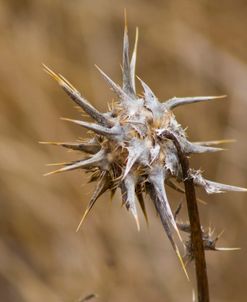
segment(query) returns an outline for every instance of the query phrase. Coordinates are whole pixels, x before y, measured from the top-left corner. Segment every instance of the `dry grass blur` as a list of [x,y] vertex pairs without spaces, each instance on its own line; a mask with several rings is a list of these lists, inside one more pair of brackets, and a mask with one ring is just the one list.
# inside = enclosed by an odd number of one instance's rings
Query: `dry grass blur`
[[[78,113],[66,96],[59,88],[41,69],[42,61],[68,78],[97,108],[104,110],[113,96],[94,67],[95,62],[117,81],[120,81],[120,70],[123,24],[123,8],[127,7],[130,33],[130,37],[134,40],[134,28],[138,25],[140,29],[137,72],[153,89],[160,98],[166,99],[173,96],[211,95],[228,94],[228,99],[205,104],[192,105],[176,110],[177,120],[189,127],[188,134],[195,140],[203,139],[236,138],[237,142],[229,147],[224,153],[199,156],[192,160],[194,166],[206,170],[205,174],[213,179],[235,185],[247,187],[247,145],[246,141],[247,83],[247,3],[243,0],[210,1],[204,0],[181,1],[177,0],[156,1],[64,0],[9,0],[0,2],[0,130],[1,200],[0,223],[0,301],[11,302],[71,301],[94,292],[99,295],[98,301],[191,301],[191,285],[187,282],[153,209],[149,205],[150,227],[147,228],[143,219],[141,232],[137,233],[134,221],[121,206],[117,195],[110,204],[108,195],[100,199],[79,234],[74,231],[90,196],[93,186],[86,184],[87,178],[83,173],[73,172],[46,178],[41,175],[49,170],[44,164],[69,159],[75,155],[58,148],[40,145],[37,141],[52,140],[72,140],[83,134],[81,129],[59,120],[59,116],[78,117]],[[247,289],[243,284],[247,279],[246,242],[247,212],[246,194],[229,193],[215,196],[199,195],[208,201],[208,207],[200,206],[203,222],[214,225],[218,232],[225,228],[225,234],[220,242],[221,246],[242,246],[241,252],[211,253],[207,254],[209,276],[212,301],[246,301]],[[173,195],[173,209],[181,199],[181,195]]]

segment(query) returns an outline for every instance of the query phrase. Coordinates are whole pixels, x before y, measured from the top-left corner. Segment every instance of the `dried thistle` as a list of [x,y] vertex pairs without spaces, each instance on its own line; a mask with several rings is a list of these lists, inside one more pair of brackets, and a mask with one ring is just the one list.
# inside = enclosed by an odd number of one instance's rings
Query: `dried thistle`
[[[207,228],[203,228],[205,227],[201,226],[201,230],[202,236],[203,247],[205,251],[233,251],[240,250],[240,248],[234,247],[217,247],[216,245],[218,241],[221,237],[223,235],[224,231],[220,232],[218,235],[214,235],[215,231],[215,229],[210,226]],[[182,232],[188,234],[188,238],[185,242],[185,253],[183,257],[183,260],[184,258],[186,264],[194,260],[195,256],[194,249],[191,238],[191,232],[192,234],[191,226],[189,222],[182,222],[177,220],[177,217],[182,207],[182,203],[180,203],[174,214],[174,217],[176,221],[178,229]]]
[[[178,184],[184,181],[181,166],[176,148],[173,141],[164,136],[167,131],[173,135],[179,143],[182,152],[187,156],[198,153],[209,153],[224,150],[214,146],[227,141],[198,142],[194,143],[187,139],[185,131],[176,120],[172,110],[177,107],[193,103],[223,98],[226,96],[207,96],[172,98],[161,104],[148,85],[138,78],[143,88],[144,92],[142,96],[137,95],[135,84],[135,72],[138,37],[138,28],[136,32],[135,44],[131,60],[129,60],[129,44],[127,26],[125,25],[123,45],[123,64],[122,69],[123,83],[121,87],[110,79],[100,68],[96,66],[117,97],[109,112],[101,113],[88,102],[71,83],[62,76],[54,72],[44,65],[45,71],[54,78],[73,101],[94,120],[94,124],[80,120],[64,119],[90,130],[91,138],[76,143],[58,142],[50,142],[48,143],[83,152],[85,156],[79,160],[63,164],[62,168],[46,174],[47,175],[78,169],[83,169],[91,174],[91,181],[97,181],[97,186],[77,229],[77,231],[97,200],[104,192],[109,191],[113,194],[119,188],[121,192],[123,203],[134,217],[138,229],[140,228],[136,204],[137,199],[147,220],[147,216],[143,194],[149,195],[159,215],[166,233],[184,269],[184,265],[174,238],[174,233],[182,241],[179,230],[182,227],[177,224],[166,194],[166,185],[176,190],[183,191]],[[210,181],[204,178],[200,170],[189,170],[189,174],[193,179],[196,186],[203,187],[207,193],[218,193],[226,191],[247,191],[246,189]],[[187,242],[187,251],[189,246]]]

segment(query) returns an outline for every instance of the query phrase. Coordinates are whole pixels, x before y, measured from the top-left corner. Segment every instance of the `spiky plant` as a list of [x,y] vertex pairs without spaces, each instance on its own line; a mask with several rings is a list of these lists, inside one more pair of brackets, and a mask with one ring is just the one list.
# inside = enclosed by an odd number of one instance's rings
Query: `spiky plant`
[[[117,97],[109,112],[101,113],[95,108],[62,76],[54,72],[44,65],[45,71],[52,76],[75,103],[95,121],[91,123],[79,120],[63,119],[88,129],[94,136],[83,141],[73,143],[61,142],[49,142],[52,144],[79,151],[84,154],[83,158],[66,164],[58,170],[48,173],[46,175],[79,169],[83,169],[91,174],[91,181],[97,181],[96,189],[79,224],[78,229],[87,215],[93,207],[98,198],[106,191],[113,193],[119,188],[121,192],[123,203],[134,217],[138,228],[140,228],[137,211],[136,200],[138,201],[146,220],[147,216],[143,194],[147,194],[154,204],[171,244],[183,265],[174,237],[174,233],[181,239],[179,229],[184,231],[183,227],[176,221],[168,200],[166,192],[166,185],[174,189],[183,192],[178,183],[184,182],[181,166],[176,148],[172,140],[168,139],[163,134],[168,131],[176,138],[183,153],[188,156],[197,153],[217,152],[223,149],[212,146],[225,141],[202,142],[192,143],[187,139],[185,131],[176,120],[172,110],[180,106],[203,101],[210,101],[225,96],[204,96],[179,98],[175,97],[162,103],[157,98],[148,85],[138,78],[143,88],[144,92],[142,96],[137,95],[135,83],[135,71],[137,51],[138,33],[137,28],[133,54],[129,61],[129,44],[127,26],[125,26],[123,44],[123,57],[122,70],[123,82],[122,87],[112,81],[100,68],[96,66]],[[247,191],[243,188],[222,184],[205,179],[199,170],[189,170],[189,174],[193,179],[196,186],[203,187],[207,193],[218,193],[226,191]],[[187,241],[187,249],[191,255],[190,241]],[[186,230],[188,232],[189,225]]]

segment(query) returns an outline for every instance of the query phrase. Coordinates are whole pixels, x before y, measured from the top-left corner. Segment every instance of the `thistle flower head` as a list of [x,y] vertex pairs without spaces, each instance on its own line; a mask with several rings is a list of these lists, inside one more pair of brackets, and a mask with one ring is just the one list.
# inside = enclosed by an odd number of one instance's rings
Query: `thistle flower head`
[[[138,28],[136,32],[135,46],[130,60],[129,55],[129,44],[127,26],[125,26],[124,34],[122,72],[123,83],[120,87],[98,67],[97,68],[105,80],[116,95],[116,99],[109,112],[101,113],[95,108],[81,95],[77,89],[62,76],[51,71],[48,67],[44,66],[45,71],[52,76],[75,103],[92,118],[93,122],[89,123],[81,120],[63,119],[88,129],[94,136],[84,141],[74,143],[62,142],[50,142],[52,144],[83,152],[83,157],[79,160],[64,164],[61,168],[46,175],[79,169],[82,169],[91,173],[91,181],[97,182],[96,188],[79,225],[78,230],[83,221],[94,205],[97,200],[104,192],[109,191],[113,194],[116,189],[120,189],[123,203],[127,209],[133,216],[139,229],[139,222],[136,202],[138,201],[147,220],[144,198],[144,194],[148,195],[154,204],[170,241],[179,258],[181,258],[174,239],[174,235],[181,239],[178,226],[168,200],[166,192],[166,185],[174,189],[183,191],[177,184],[183,181],[182,172],[176,148],[171,140],[164,137],[163,133],[169,130],[177,139],[184,154],[189,155],[196,153],[216,152],[223,149],[213,146],[221,142],[202,142],[192,143],[187,139],[185,131],[176,120],[172,110],[180,106],[203,101],[210,101],[225,96],[208,96],[173,98],[161,103],[147,84],[138,78],[143,88],[143,96],[137,96],[135,82],[136,78],[135,73],[136,58],[137,54]],[[218,193],[224,191],[246,191],[246,189],[225,185],[207,180],[202,175],[200,171],[190,170],[190,174],[193,178],[195,184],[202,187],[209,193]]]
[[[224,232],[224,231],[221,232],[217,235],[215,235],[215,229],[210,226],[207,228],[200,226],[201,230],[203,247],[205,251],[233,251],[240,250],[240,248],[236,247],[217,247],[218,240],[220,239]],[[194,260],[195,256],[195,251],[194,247],[192,243],[192,233],[191,226],[189,222],[182,222],[177,219],[177,217],[182,207],[182,203],[180,203],[178,207],[174,213],[174,217],[176,221],[178,229],[182,232],[186,233],[188,236],[186,240],[185,241],[185,252],[183,258],[186,264]]]

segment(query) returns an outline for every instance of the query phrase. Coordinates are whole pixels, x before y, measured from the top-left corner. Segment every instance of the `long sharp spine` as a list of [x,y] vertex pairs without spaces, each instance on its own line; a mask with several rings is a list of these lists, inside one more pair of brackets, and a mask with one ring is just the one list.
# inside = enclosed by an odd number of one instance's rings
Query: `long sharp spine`
[[105,171],[101,177],[100,181],[98,183],[94,193],[84,213],[76,230],[76,232],[78,232],[85,219],[93,207],[97,200],[102,194],[106,192],[106,190],[110,188],[110,180],[108,175],[106,171]]
[[184,272],[188,280],[189,280],[189,278],[185,265],[178,248],[174,240],[172,233],[171,226],[167,219],[166,215],[164,215],[164,211],[161,205],[161,203],[157,195],[155,187],[155,184],[149,183],[151,184],[147,185],[147,191],[150,196],[151,200],[152,200],[159,215],[164,228],[170,242],[178,258]]
[[85,121],[76,120],[65,118],[60,118],[63,120],[71,122],[79,125],[83,127],[93,131],[94,132],[104,136],[116,136],[121,134],[120,129],[112,128],[107,128],[103,126],[98,125],[93,123],[83,122]]
[[236,186],[228,185],[212,181],[206,180],[206,185],[207,183],[208,190],[206,189],[208,193],[219,193],[227,191],[232,192],[247,192],[247,188],[240,187]]
[[97,166],[101,167],[102,169],[106,169],[107,164],[107,160],[105,155],[105,151],[104,150],[100,150],[99,152],[94,155],[90,158],[85,160],[80,160],[67,165],[59,169],[45,174],[45,176],[46,176],[67,171],[69,171],[77,169],[85,169]]
[[108,77],[97,65],[95,65],[96,67],[99,71],[105,80],[110,86],[112,90],[116,93],[122,102],[132,102],[131,98],[128,96],[122,88]]
[[136,195],[138,200],[144,216],[146,221],[147,225],[149,224],[148,217],[145,204],[143,196],[141,189],[141,187],[142,186],[138,185],[136,187]]
[[137,52],[138,42],[139,32],[138,28],[136,28],[136,32],[134,48],[131,60],[130,67],[130,76],[133,89],[134,93],[136,93],[135,80],[135,72],[136,64]]
[[221,96],[205,96],[189,97],[185,97],[179,98],[175,97],[163,103],[164,108],[170,110],[171,110],[179,106],[184,105],[200,102],[205,101],[209,101],[217,99],[225,98],[226,96],[227,95],[223,95]]
[[70,97],[77,105],[81,108],[91,117],[100,124],[106,126],[111,126],[111,124],[109,120],[101,113],[95,108],[85,99],[80,95],[79,91],[74,88],[64,77],[54,72],[45,65],[43,65],[45,71],[54,79],[58,82],[58,83]]
[[182,241],[182,239],[178,229],[172,212],[169,204],[165,190],[164,184],[165,182],[165,177],[164,175],[165,173],[162,167],[157,167],[151,171],[151,173],[149,176],[149,180],[153,187],[154,187],[155,193],[157,197],[156,203],[161,220],[164,225],[169,224],[173,227],[177,234],[180,240]]
[[130,96],[134,96],[135,94],[134,88],[132,84],[131,73],[129,58],[129,40],[128,35],[127,22],[125,18],[124,40],[123,41],[123,90],[126,94]]
[[205,146],[197,144],[191,143],[187,141],[186,146],[185,144],[184,152],[188,154],[195,154],[208,153],[212,153],[221,151],[225,150],[223,148],[219,148],[215,147]]
[[46,144],[60,146],[73,150],[87,152],[85,153],[93,154],[97,153],[100,149],[101,148],[99,144],[87,142],[83,143],[77,142],[79,143],[69,142],[39,142],[42,144]]
[[194,142],[192,143],[200,146],[212,146],[222,144],[224,144],[233,143],[237,141],[234,139],[223,139],[221,140],[205,141],[198,142]]
[[122,197],[127,209],[130,210],[135,220],[137,226],[138,232],[140,229],[140,225],[137,211],[135,199],[135,180],[133,175],[132,174],[128,174],[121,184]]
[[205,179],[200,172],[201,171],[192,171],[190,174],[193,178],[195,185],[200,186],[204,188],[208,194],[218,193],[222,193],[226,191],[239,192],[247,192],[247,188],[244,188],[236,186],[228,185],[212,181]]

